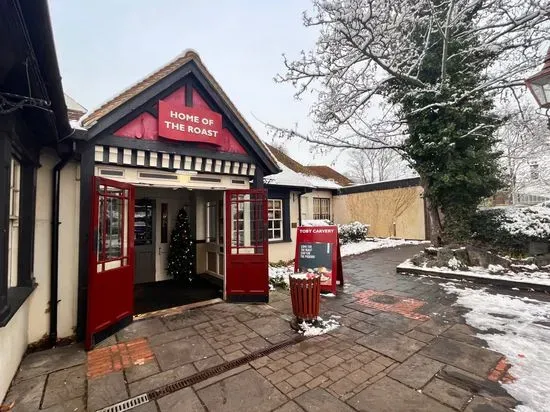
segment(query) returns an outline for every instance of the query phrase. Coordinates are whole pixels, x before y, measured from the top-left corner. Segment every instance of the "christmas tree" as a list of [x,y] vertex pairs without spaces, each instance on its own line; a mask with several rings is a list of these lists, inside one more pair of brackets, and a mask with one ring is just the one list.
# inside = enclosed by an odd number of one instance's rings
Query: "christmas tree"
[[169,276],[185,283],[191,283],[194,273],[193,269],[194,257],[194,247],[191,235],[189,219],[186,212],[183,207],[178,213],[176,224],[171,234],[171,238],[169,246],[168,265],[167,271]]

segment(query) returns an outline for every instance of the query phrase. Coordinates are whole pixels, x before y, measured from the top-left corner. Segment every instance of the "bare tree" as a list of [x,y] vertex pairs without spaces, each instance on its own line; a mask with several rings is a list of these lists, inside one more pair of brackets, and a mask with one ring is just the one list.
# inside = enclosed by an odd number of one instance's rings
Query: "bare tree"
[[354,150],[350,152],[348,164],[349,170],[348,175],[355,183],[367,183],[395,179],[402,177],[406,175],[406,164],[399,155],[395,151],[388,149],[382,149],[380,150]]
[[545,116],[540,116],[532,106],[528,106],[521,112],[512,113],[509,120],[499,131],[499,148],[502,152],[502,166],[506,172],[512,203],[516,202],[520,193],[527,192],[550,197],[550,135],[548,130]]
[[[523,79],[536,70],[543,58],[550,28],[550,2],[537,0],[313,0],[313,12],[304,14],[304,26],[318,28],[319,37],[313,50],[302,53],[300,58],[294,61],[284,58],[286,72],[279,75],[275,80],[293,84],[297,89],[297,99],[307,92],[315,93],[317,99],[311,109],[311,116],[317,126],[309,133],[269,125],[277,136],[289,138],[296,136],[319,146],[341,149],[356,149],[369,151],[389,148],[400,152],[421,177],[432,222],[432,240],[442,234],[441,203],[453,198],[446,193],[438,197],[433,192],[443,186],[433,186],[433,173],[425,170],[425,155],[414,157],[426,137],[439,146],[435,153],[445,146],[445,133],[455,140],[468,139],[476,144],[493,133],[499,122],[496,116],[485,112],[461,128],[447,129],[444,120],[429,135],[415,128],[416,153],[410,150],[411,123],[416,121],[415,117],[435,123],[440,115],[446,119],[470,109],[475,117],[481,109],[490,111],[490,101],[499,94],[513,102],[516,95],[515,88],[524,88]],[[458,198],[463,199],[473,193],[471,203],[482,196],[483,178],[466,180],[463,185],[476,184],[476,191],[465,190]],[[498,186],[495,180],[491,187]]]

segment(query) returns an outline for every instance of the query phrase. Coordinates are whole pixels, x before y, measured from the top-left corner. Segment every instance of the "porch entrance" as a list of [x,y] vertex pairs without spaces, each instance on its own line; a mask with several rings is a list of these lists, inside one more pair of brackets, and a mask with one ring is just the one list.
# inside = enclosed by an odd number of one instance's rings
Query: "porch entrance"
[[[95,177],[92,233],[96,234],[95,248],[90,260],[90,282],[86,347],[90,348],[102,340],[131,322],[134,315],[221,297],[231,301],[268,301],[268,293],[267,199],[265,190],[191,190],[187,188],[146,187]],[[194,245],[194,282],[190,285],[183,284],[169,277],[167,272],[170,237],[176,223],[178,212],[183,209],[189,217],[190,238]]]

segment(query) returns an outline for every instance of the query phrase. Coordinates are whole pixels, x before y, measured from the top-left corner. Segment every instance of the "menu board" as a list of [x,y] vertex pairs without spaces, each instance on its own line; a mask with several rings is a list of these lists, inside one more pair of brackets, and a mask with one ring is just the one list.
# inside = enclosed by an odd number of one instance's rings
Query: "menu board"
[[343,286],[343,277],[338,235],[338,231],[336,226],[309,226],[307,227],[298,227],[297,232],[297,237],[295,261],[295,272],[302,272],[300,273],[312,272],[321,275],[321,291],[336,293],[336,285],[338,280]]

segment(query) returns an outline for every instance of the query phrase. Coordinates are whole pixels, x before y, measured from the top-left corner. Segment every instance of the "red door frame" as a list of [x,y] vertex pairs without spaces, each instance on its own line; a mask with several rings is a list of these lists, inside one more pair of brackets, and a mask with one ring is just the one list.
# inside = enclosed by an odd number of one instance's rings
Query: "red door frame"
[[[87,350],[91,349],[95,344],[132,322],[134,307],[134,212],[135,194],[133,185],[99,177],[93,177],[92,186],[92,215],[89,248],[87,315],[85,345]],[[113,225],[112,217],[107,214],[107,199],[118,200],[122,206],[119,211],[118,220],[118,242],[119,254],[110,257],[107,251],[107,225]],[[107,188],[115,189],[110,194]],[[100,211],[100,201],[103,206]],[[103,244],[99,247],[100,240]]]
[[[263,189],[245,189],[241,190],[229,190],[225,192],[225,208],[226,238],[225,251],[226,259],[225,282],[225,296],[227,301],[268,302],[269,295],[268,254],[267,224],[268,220],[267,205],[267,191]],[[239,205],[243,204],[243,216],[241,220],[237,212],[236,224],[243,221],[243,234],[245,230],[245,223],[246,217],[244,212],[246,203],[250,204],[248,220],[250,241],[241,241],[238,228],[235,232],[236,238],[234,243],[232,226],[233,220],[233,205],[239,210]]]

